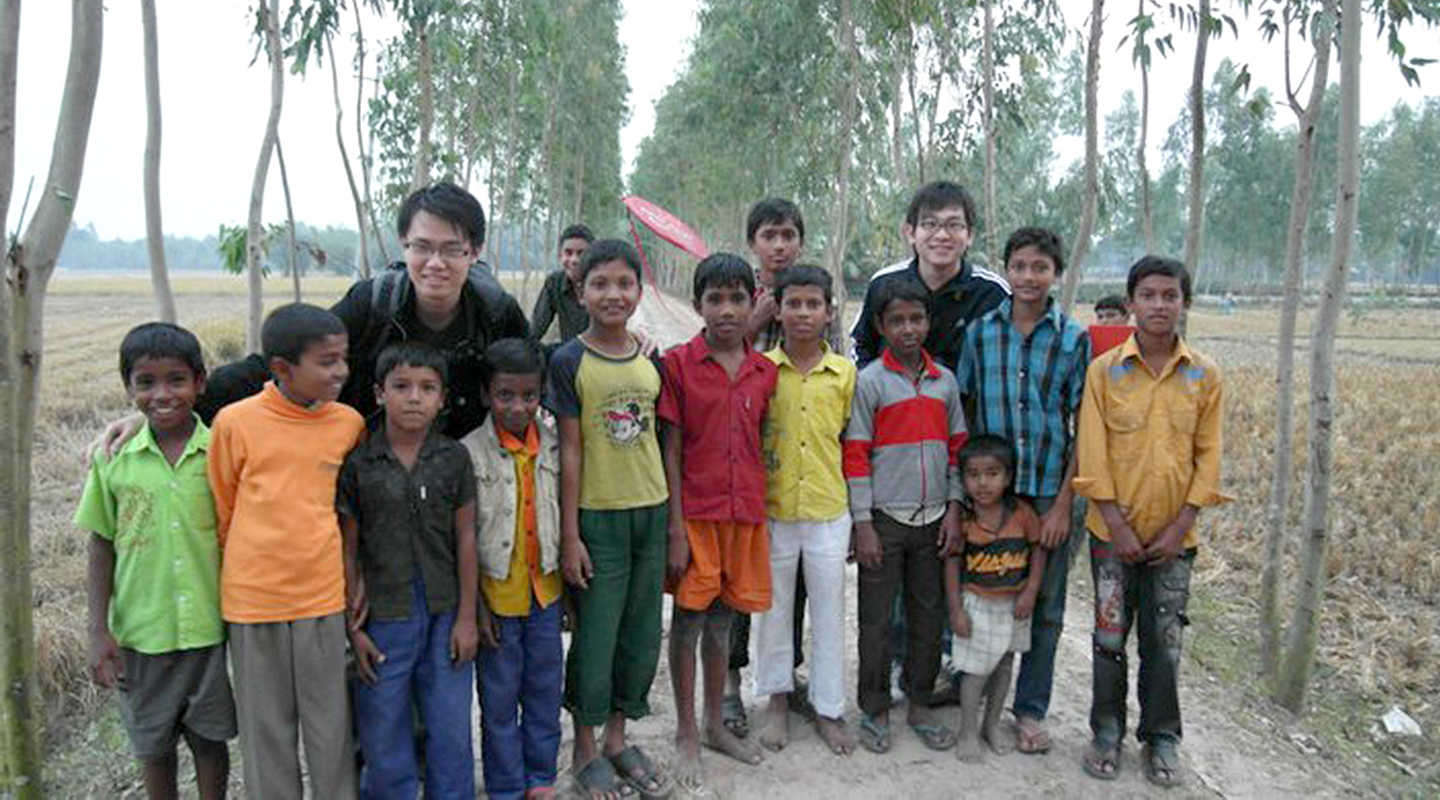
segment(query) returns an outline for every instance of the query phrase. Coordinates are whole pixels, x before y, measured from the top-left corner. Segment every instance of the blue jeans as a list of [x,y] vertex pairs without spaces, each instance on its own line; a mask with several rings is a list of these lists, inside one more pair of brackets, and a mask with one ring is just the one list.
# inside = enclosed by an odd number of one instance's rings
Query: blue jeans
[[455,665],[450,658],[450,637],[456,617],[455,609],[435,615],[427,611],[423,580],[416,574],[409,616],[402,620],[371,620],[365,630],[386,659],[376,666],[377,680],[373,686],[357,682],[354,697],[356,725],[364,760],[360,786],[363,798],[414,798],[418,795],[419,781],[412,702],[418,704],[425,737],[425,798],[473,798],[475,793],[470,714],[474,681],[474,662]]
[[[1032,619],[1031,649],[1022,655],[1016,683],[1013,709],[1016,716],[1044,720],[1051,700],[1056,653],[1064,624],[1069,566],[1078,547],[1077,538],[1082,526],[1075,525],[1073,513],[1070,533],[1055,550],[1049,552]],[[1037,514],[1044,514],[1053,506],[1054,497],[1044,498],[1031,498],[1030,502]],[[1080,505],[1078,496],[1073,505]]]
[[561,739],[560,714],[563,683],[560,604],[558,600],[545,609],[533,604],[529,617],[493,617],[500,633],[498,648],[481,651],[480,688],[483,767],[486,793],[492,798],[522,798],[527,789],[552,786],[556,783],[558,751]]

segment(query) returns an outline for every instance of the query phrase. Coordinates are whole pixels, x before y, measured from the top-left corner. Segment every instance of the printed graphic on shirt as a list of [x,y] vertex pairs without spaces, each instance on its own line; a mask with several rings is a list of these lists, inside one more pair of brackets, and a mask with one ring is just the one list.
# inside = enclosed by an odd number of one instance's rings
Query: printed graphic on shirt
[[1020,587],[1028,577],[1029,559],[1029,543],[1023,538],[999,538],[984,545],[966,544],[964,565],[964,582],[982,589],[1012,589]]
[[610,442],[616,447],[629,448],[638,446],[642,443],[643,435],[653,427],[653,401],[649,402],[650,414],[646,413],[646,398],[643,393],[626,391],[611,394],[606,400],[599,411],[601,426],[606,432]]

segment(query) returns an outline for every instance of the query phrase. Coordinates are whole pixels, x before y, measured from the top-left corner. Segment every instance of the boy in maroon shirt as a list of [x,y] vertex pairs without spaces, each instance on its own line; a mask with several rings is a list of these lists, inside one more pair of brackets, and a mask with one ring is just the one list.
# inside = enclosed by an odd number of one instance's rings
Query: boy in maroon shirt
[[729,630],[734,612],[755,613],[768,609],[771,597],[768,535],[765,510],[766,474],[762,456],[761,425],[776,384],[777,367],[746,343],[746,330],[755,291],[753,271],[740,257],[722,253],[708,257],[696,267],[693,302],[707,325],[700,335],[665,354],[658,416],[667,423],[662,442],[670,488],[668,576],[674,602],[670,639],[670,666],[677,711],[677,782],[694,792],[703,781],[699,760],[701,738],[694,711],[697,641],[703,640],[704,745],[749,764],[762,759],[757,745],[735,736],[723,725],[721,708],[729,657]]

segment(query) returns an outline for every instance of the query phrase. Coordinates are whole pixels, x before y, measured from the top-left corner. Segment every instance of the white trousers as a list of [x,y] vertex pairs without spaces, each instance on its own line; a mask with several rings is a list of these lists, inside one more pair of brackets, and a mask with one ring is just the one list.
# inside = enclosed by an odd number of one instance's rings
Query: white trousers
[[803,565],[810,623],[810,700],[819,715],[829,718],[842,717],[845,708],[844,657],[845,571],[852,524],[849,513],[830,521],[794,521],[768,520],[771,543],[772,603],[769,610],[752,618],[756,642],[755,695],[762,696],[793,691],[793,628],[797,567]]

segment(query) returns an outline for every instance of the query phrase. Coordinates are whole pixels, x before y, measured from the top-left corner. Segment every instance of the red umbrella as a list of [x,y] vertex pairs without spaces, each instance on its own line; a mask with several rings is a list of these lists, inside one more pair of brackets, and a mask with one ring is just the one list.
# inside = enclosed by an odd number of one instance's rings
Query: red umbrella
[[664,240],[699,259],[703,259],[709,255],[709,250],[701,237],[685,223],[665,209],[652,202],[637,196],[627,196],[622,201],[629,212],[632,236],[648,272],[649,266],[639,236],[634,224],[637,220],[648,229]]

